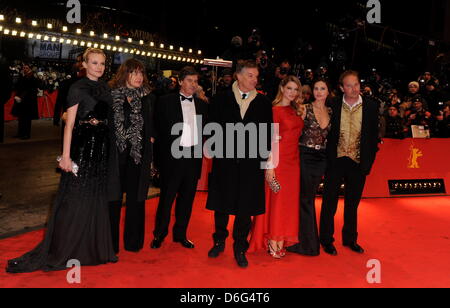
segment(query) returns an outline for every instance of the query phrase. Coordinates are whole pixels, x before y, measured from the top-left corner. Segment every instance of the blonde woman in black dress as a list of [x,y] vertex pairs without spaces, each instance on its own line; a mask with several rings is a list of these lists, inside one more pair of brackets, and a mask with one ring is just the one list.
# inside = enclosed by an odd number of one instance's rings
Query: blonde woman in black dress
[[45,238],[35,249],[21,257],[8,262],[7,273],[24,273],[38,271],[54,271],[67,269],[67,263],[71,260],[78,260],[82,266],[92,266],[118,261],[113,249],[106,188],[108,155],[109,149],[109,132],[107,120],[108,112],[112,101],[109,88],[106,83],[99,81],[105,70],[106,57],[102,50],[95,49],[88,49],[84,55],[83,65],[87,72],[87,76],[74,84],[69,91],[68,100],[68,114],[64,136],[63,154],[60,163],[60,167],[64,172],[62,176]]

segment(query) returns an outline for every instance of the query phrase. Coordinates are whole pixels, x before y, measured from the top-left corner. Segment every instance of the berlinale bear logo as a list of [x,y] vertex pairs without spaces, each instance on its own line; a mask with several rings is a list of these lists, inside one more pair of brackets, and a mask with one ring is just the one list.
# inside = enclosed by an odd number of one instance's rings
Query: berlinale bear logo
[[377,23],[377,24],[381,23],[381,4],[379,0],[369,0],[367,4],[367,8],[370,8],[370,10],[367,15],[367,19],[368,23],[372,24]]
[[80,1],[76,0],[69,0],[67,3],[66,7],[72,9],[68,12],[67,17],[67,21],[69,24],[78,23],[78,24],[81,23],[81,5]]
[[421,150],[412,146],[410,148],[410,156],[408,160],[408,168],[411,169],[420,169],[420,166],[418,160],[421,157],[423,157],[423,154]]

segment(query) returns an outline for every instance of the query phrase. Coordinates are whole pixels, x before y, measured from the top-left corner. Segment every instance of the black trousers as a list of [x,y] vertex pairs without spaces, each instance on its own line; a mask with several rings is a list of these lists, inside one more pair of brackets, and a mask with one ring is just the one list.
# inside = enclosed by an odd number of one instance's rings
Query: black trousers
[[334,218],[337,210],[340,186],[344,183],[345,187],[344,226],[342,232],[343,244],[349,244],[357,241],[358,236],[357,227],[357,215],[359,204],[361,200],[366,180],[366,176],[361,171],[359,164],[347,157],[343,157],[338,159],[328,171],[325,180],[325,184],[320,225],[320,238],[321,244],[326,245],[331,244],[335,241],[334,237]]
[[[134,161],[129,155],[129,150],[127,150],[123,153],[119,154],[119,169],[122,187],[122,192],[126,194],[126,212],[124,238],[125,250],[136,252],[142,249],[144,245],[145,229],[145,201],[139,202],[137,197],[138,193],[138,187],[142,164],[136,165]],[[113,246],[116,253],[120,252],[119,251],[120,224],[123,200],[118,200],[114,202],[110,202],[110,210],[111,230],[113,242]]]
[[[235,252],[246,252],[249,247],[248,237],[250,233],[251,229],[252,221],[251,216],[236,215],[233,230],[234,248]],[[229,219],[230,215],[222,213],[215,211],[215,232],[213,236],[215,242],[225,242],[229,235],[228,227]]]
[[161,186],[160,201],[158,207],[154,232],[154,237],[160,240],[164,240],[168,235],[173,203],[176,198],[175,218],[176,220],[173,229],[173,239],[176,241],[187,239],[187,231],[191,216],[198,183],[197,159],[183,159],[176,161],[178,171],[173,174],[166,174],[163,170],[161,173]]
[[28,117],[19,117],[18,120],[18,137],[31,137],[31,131],[32,123],[32,119]]
[[301,152],[301,190],[300,229],[300,243],[299,247],[301,252],[308,255],[318,255],[320,252],[320,245],[318,228],[316,214],[315,200],[318,189],[326,170],[327,159],[326,156],[326,151],[319,151],[301,146],[300,152]]

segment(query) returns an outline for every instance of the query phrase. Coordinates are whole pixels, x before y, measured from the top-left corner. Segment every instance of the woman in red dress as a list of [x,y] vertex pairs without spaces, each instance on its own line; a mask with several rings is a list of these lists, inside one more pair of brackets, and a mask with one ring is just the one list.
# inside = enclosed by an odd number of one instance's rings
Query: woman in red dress
[[[299,141],[304,125],[301,108],[301,82],[294,76],[288,76],[281,82],[278,94],[273,104],[274,123],[280,125],[275,131],[273,150],[268,164],[274,168],[266,171],[266,215],[257,216],[254,220],[250,245],[250,251],[254,252],[265,249],[274,258],[279,259],[285,256],[284,247],[298,242],[299,228],[300,194],[300,164]],[[281,187],[277,193],[271,188],[277,181]]]

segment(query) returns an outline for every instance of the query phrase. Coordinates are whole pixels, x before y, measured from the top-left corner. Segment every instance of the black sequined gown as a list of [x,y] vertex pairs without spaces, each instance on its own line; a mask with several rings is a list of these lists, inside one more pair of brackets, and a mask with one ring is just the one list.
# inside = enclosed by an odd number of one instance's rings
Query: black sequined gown
[[68,98],[68,108],[78,105],[77,117],[72,139],[71,152],[71,158],[79,167],[78,177],[68,173],[63,173],[44,240],[35,249],[21,257],[8,262],[7,273],[23,273],[41,270],[46,271],[54,271],[67,269],[67,261],[72,260],[78,260],[82,266],[92,266],[118,261],[113,249],[109,216],[106,186],[109,139],[109,130],[106,122],[100,124],[96,126],[89,124],[81,124],[80,121],[86,121],[93,118],[102,121],[106,121],[111,97],[107,84],[100,82],[95,82],[86,78],[77,82],[71,87]]

